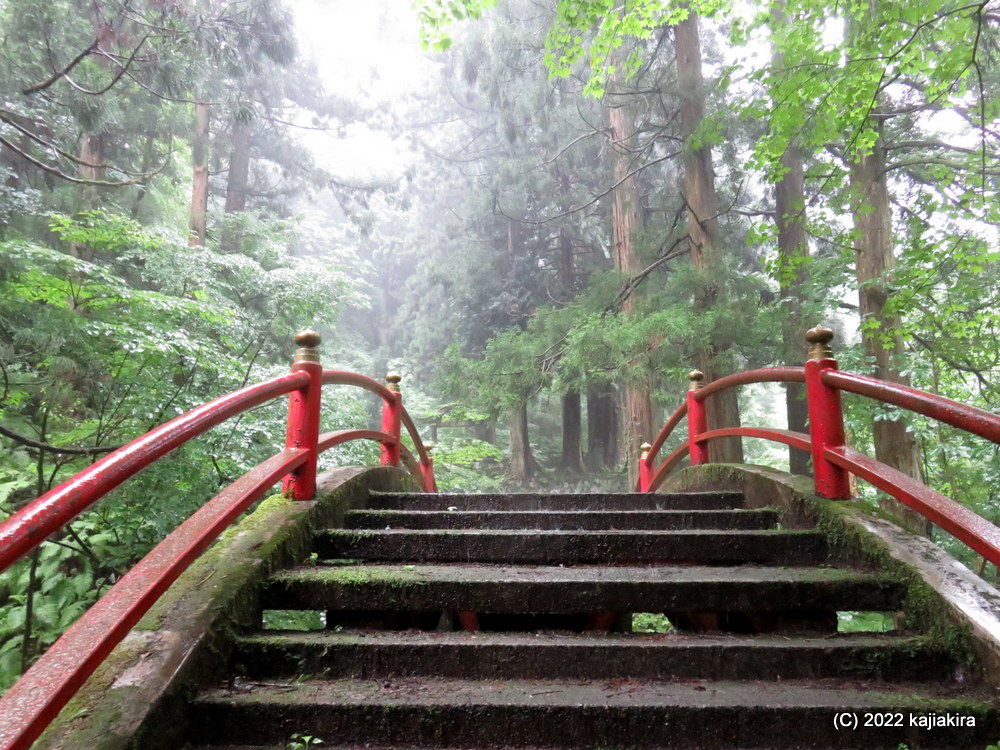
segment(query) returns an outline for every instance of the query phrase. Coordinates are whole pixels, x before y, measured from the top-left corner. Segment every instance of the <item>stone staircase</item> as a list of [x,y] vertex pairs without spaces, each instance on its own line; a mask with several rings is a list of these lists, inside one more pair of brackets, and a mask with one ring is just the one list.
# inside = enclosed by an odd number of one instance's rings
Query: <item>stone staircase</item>
[[[348,511],[343,529],[326,529],[315,535],[315,562],[272,575],[262,594],[264,610],[307,610],[326,628],[312,631],[262,631],[237,638],[230,683],[204,691],[190,705],[190,748],[276,748],[312,746],[301,737],[323,738],[322,748],[908,748],[982,748],[1000,740],[1000,714],[985,692],[979,694],[942,647],[923,635],[902,632],[837,634],[838,611],[898,612],[906,592],[902,584],[874,572],[840,567],[829,559],[824,538],[813,530],[781,529],[778,510],[743,508],[740,494],[719,492],[664,495],[444,495],[372,494],[367,509]],[[665,614],[678,629],[669,633],[632,633],[635,613]]]

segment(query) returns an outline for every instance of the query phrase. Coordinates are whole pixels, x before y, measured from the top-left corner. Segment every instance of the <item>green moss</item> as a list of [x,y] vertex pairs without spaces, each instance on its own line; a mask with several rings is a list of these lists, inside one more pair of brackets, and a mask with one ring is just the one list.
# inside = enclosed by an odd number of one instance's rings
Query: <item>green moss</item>
[[413,568],[413,566],[403,565],[393,568],[381,566],[376,568],[368,567],[347,568],[338,566],[322,570],[318,579],[325,584],[348,586],[371,585],[382,585],[394,588],[400,588],[408,586],[422,585],[426,583]]

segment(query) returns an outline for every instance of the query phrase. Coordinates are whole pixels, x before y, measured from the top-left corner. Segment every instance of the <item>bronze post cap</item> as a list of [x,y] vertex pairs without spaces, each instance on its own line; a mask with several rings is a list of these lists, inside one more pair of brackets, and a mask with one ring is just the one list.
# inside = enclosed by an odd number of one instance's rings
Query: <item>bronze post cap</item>
[[810,344],[809,355],[809,359],[818,359],[831,358],[833,355],[830,343],[834,337],[834,332],[829,328],[820,325],[808,330],[805,335],[806,341]]

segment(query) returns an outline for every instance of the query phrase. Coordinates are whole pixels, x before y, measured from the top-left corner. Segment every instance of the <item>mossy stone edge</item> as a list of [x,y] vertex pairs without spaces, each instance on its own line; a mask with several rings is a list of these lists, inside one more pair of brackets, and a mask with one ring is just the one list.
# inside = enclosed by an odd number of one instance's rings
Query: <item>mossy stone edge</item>
[[225,673],[234,634],[256,626],[259,615],[258,597],[261,583],[275,570],[302,562],[311,552],[313,530],[324,527],[342,527],[344,514],[350,508],[365,508],[369,491],[419,491],[412,476],[392,467],[346,467],[319,475],[316,499],[302,503],[277,495],[265,499],[254,512],[232,527],[184,573],[110,655],[34,745],[34,750],[108,750],[177,748],[185,731],[185,701],[204,681]]
[[1000,688],[1000,593],[932,542],[872,513],[855,502],[824,499],[814,494],[812,478],[793,475],[765,467],[728,464],[714,464],[686,468],[669,478],[661,491],[743,489],[748,507],[778,507],[784,510],[783,526],[790,528],[814,527],[826,537],[833,556],[847,563],[882,572],[906,586],[905,627],[929,636],[961,665],[987,684]]

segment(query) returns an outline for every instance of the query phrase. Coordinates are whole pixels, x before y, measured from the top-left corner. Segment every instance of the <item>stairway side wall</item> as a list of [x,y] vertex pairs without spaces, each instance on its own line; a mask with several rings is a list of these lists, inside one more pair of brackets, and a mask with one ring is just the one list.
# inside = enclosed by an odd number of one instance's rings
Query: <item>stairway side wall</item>
[[846,563],[885,572],[903,582],[907,589],[904,627],[929,635],[950,651],[971,676],[1000,688],[1000,592],[928,539],[905,530],[890,521],[872,514],[858,503],[823,499],[814,494],[812,478],[792,475],[766,467],[714,464],[686,468],[669,478],[660,489],[664,492],[692,490],[738,490],[744,492],[748,508],[777,507],[784,511],[782,525],[788,528],[816,528],[826,536],[833,555]]
[[230,529],[178,579],[92,676],[35,745],[34,750],[109,750],[177,748],[185,732],[185,699],[201,683],[225,677],[233,632],[256,626],[259,615],[258,594],[260,585],[272,571],[302,562],[310,553],[314,528],[340,527],[347,509],[366,507],[368,491],[420,491],[413,477],[398,469],[349,467],[320,474],[315,501],[293,501],[278,495],[265,499],[254,512]]

